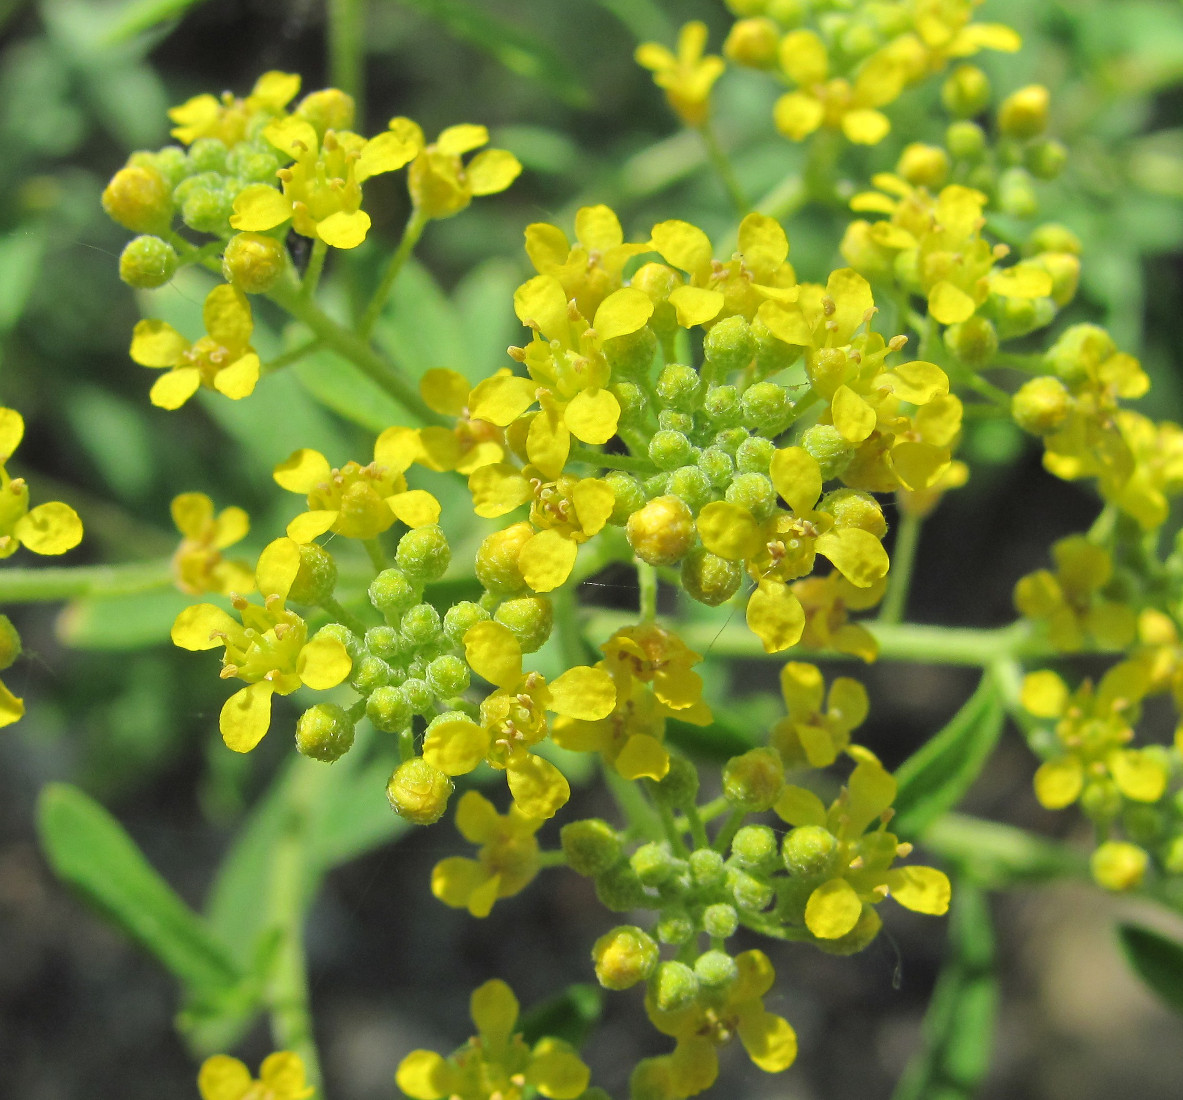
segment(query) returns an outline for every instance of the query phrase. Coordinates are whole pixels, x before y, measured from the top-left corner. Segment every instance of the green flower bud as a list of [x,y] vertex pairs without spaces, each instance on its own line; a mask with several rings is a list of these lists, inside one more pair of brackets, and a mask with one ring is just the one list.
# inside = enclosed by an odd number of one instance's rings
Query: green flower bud
[[741,866],[748,869],[756,870],[769,867],[777,858],[777,838],[769,827],[762,825],[748,825],[740,828],[736,833],[732,841],[731,848],[732,859]]
[[688,914],[680,910],[666,910],[655,927],[655,932],[660,942],[672,945],[679,945],[689,942],[695,935],[697,930],[695,923]]
[[515,595],[528,588],[518,566],[518,558],[521,548],[535,533],[531,524],[523,521],[491,534],[485,538],[478,549],[475,561],[476,577],[491,594]]
[[879,502],[868,492],[861,490],[842,488],[824,494],[818,508],[833,515],[837,526],[843,528],[856,527],[881,539],[887,532],[887,525]]
[[740,426],[742,413],[739,392],[736,387],[728,385],[715,387],[708,391],[703,402],[703,412],[713,428],[723,430]]
[[316,638],[330,638],[340,642],[346,649],[352,661],[356,662],[359,658],[366,655],[366,651],[363,640],[356,635],[344,624],[332,622],[327,624],[319,629],[316,634]]
[[648,449],[649,459],[661,470],[670,471],[689,462],[695,454],[695,450],[686,435],[680,431],[658,430],[651,439]]
[[806,0],[767,0],[765,13],[785,29],[793,29],[803,22],[807,14]]
[[[673,432],[689,436],[694,430],[694,415],[687,412],[681,412],[669,409],[661,409],[658,413],[658,425],[661,430]],[[697,457],[697,450],[692,453]]]
[[624,990],[646,979],[653,971],[659,960],[659,949],[657,943],[641,929],[635,926],[620,926],[598,938],[593,946],[592,953],[597,978],[603,987],[614,990]]
[[383,660],[371,654],[354,661],[348,682],[361,694],[369,695],[382,686],[389,684],[393,678],[393,669]]
[[968,121],[960,121],[952,124],[947,128],[945,141],[951,155],[958,160],[977,162],[985,153],[987,146],[987,139],[984,131],[978,124]]
[[1058,253],[1068,253],[1078,256],[1082,253],[1082,245],[1080,239],[1072,230],[1058,223],[1044,223],[1034,229],[1029,236],[1023,250],[1025,255],[1034,255],[1045,252]]
[[974,65],[962,64],[953,70],[943,83],[941,90],[941,100],[947,111],[957,118],[968,119],[980,113],[990,103],[991,89],[989,79],[984,71]]
[[21,641],[19,635],[11,621],[6,615],[0,614],[0,671],[9,668],[21,654],[22,650]]
[[448,799],[454,787],[452,780],[421,757],[415,757],[400,765],[387,784],[387,796],[391,806],[397,814],[418,825],[430,825],[437,821],[446,811]]
[[643,419],[646,407],[647,397],[644,390],[637,384],[626,381],[619,381],[613,383],[609,388],[610,392],[615,396],[621,409],[620,424],[627,427],[639,425]]
[[154,152],[138,151],[129,157],[128,166],[148,166],[161,174],[170,190],[179,185],[190,173],[189,159],[184,148],[176,145],[170,145]]
[[129,242],[122,251],[119,263],[119,274],[122,281],[136,289],[153,289],[164,285],[170,281],[178,267],[179,259],[173,247],[159,237],[148,235],[141,235]]
[[494,616],[496,621],[511,630],[524,653],[532,653],[541,647],[550,637],[554,622],[553,607],[548,597],[537,595],[505,601],[499,606]]
[[1050,298],[1023,299],[1019,298],[992,299],[1000,340],[1009,340],[1047,326],[1055,318],[1056,307]]
[[721,448],[712,446],[704,449],[699,456],[697,464],[707,477],[712,486],[718,489],[723,489],[729,484],[735,473],[735,464],[731,456]]
[[722,990],[733,984],[738,978],[738,968],[734,959],[722,950],[709,950],[698,957],[694,964],[694,973],[702,985],[712,990]]
[[704,931],[713,938],[725,939],[734,934],[738,927],[739,921],[738,912],[734,906],[724,903],[719,903],[708,906],[703,912],[702,922]]
[[749,812],[762,812],[771,808],[779,796],[784,785],[784,766],[778,753],[770,748],[757,748],[728,760],[724,768],[723,779],[723,793],[730,803]]
[[646,479],[643,484],[643,489],[646,500],[653,499],[660,496],[665,495],[670,475],[667,473],[661,473],[652,476]]
[[1033,434],[1042,435],[1054,433],[1065,424],[1072,410],[1072,399],[1067,389],[1059,379],[1051,376],[1041,376],[1028,381],[1012,396],[1011,409],[1013,418],[1020,427]]
[[619,835],[607,822],[600,819],[585,819],[566,824],[560,831],[560,839],[563,852],[568,864],[576,873],[586,876],[601,875],[617,864],[621,857],[622,851]]
[[792,417],[792,406],[786,388],[774,382],[759,382],[745,390],[741,398],[741,412],[742,422],[745,427],[770,437],[780,434],[788,425]]
[[[1132,842],[1144,847],[1156,844],[1163,838],[1166,826],[1166,822],[1163,813],[1155,807],[1143,804],[1126,806],[1122,816],[1122,823],[1126,834]],[[1169,769],[1169,763],[1163,762]]]
[[371,604],[379,611],[388,617],[396,618],[420,601],[422,588],[414,584],[401,569],[386,569],[381,572],[369,586],[368,593]]
[[669,494],[680,499],[695,513],[712,499],[711,483],[698,465],[686,465],[670,473],[666,488]]
[[793,365],[801,357],[802,349],[785,343],[773,334],[758,316],[752,324],[752,331],[756,340],[755,360],[758,377],[766,378]]
[[1080,803],[1082,811],[1094,821],[1105,823],[1112,821],[1120,813],[1123,802],[1123,798],[1117,785],[1109,778],[1087,781],[1082,792]]
[[630,547],[641,560],[656,566],[672,565],[679,561],[696,541],[696,529],[691,511],[678,497],[666,495],[650,500],[643,508],[629,517],[626,532]]
[[300,565],[287,597],[292,602],[313,606],[332,596],[336,584],[338,572],[335,560],[329,552],[315,542],[300,545]]
[[663,842],[650,842],[640,846],[630,857],[629,862],[643,884],[647,886],[658,886],[670,879],[679,870],[679,861],[672,855],[667,844]]
[[650,982],[650,987],[653,999],[660,1011],[673,1012],[688,1006],[694,1002],[698,995],[700,987],[698,977],[692,969],[683,963],[674,961],[663,961],[656,968]]
[[1077,255],[1067,252],[1039,254],[1036,258],[1038,263],[1051,276],[1053,285],[1050,297],[1055,305],[1062,308],[1074,299],[1080,282],[1081,262]]
[[400,631],[394,627],[384,625],[373,627],[366,631],[365,638],[365,645],[370,654],[389,662],[395,660],[405,652],[405,642]]
[[776,448],[772,441],[760,436],[752,436],[742,442],[738,447],[735,458],[736,467],[741,474],[754,473],[767,475]]
[[984,368],[992,363],[999,346],[998,334],[993,324],[985,318],[976,315],[963,322],[948,326],[944,333],[944,340],[948,349],[963,363],[974,368]]
[[821,471],[823,482],[840,476],[849,466],[853,458],[855,447],[841,435],[837,428],[832,425],[816,424],[805,430],[801,440],[802,447],[817,461]]
[[734,314],[714,324],[707,333],[703,342],[703,352],[708,374],[716,379],[725,379],[729,374],[745,369],[755,355],[756,343],[750,324],[742,317]]
[[614,471],[607,472],[604,479],[612,489],[614,494],[613,511],[608,522],[618,527],[626,524],[630,515],[645,505],[646,497],[640,482],[632,475],[623,471]]
[[444,576],[450,563],[451,553],[447,539],[442,529],[437,525],[429,525],[407,531],[399,540],[395,556],[396,563],[412,581],[424,584],[438,580]]
[[741,563],[729,561],[712,554],[699,545],[682,562],[681,577],[683,588],[693,599],[708,606],[718,606],[732,597],[738,589],[742,580],[743,572]]
[[426,668],[425,677],[430,689],[438,699],[444,700],[458,698],[468,689],[470,682],[470,673],[467,664],[456,655],[444,654],[431,661]]
[[725,881],[726,871],[722,855],[710,848],[700,848],[690,853],[688,858],[691,875],[695,883],[702,887],[708,888],[721,885]]
[[1014,217],[1023,218],[1033,217],[1038,213],[1039,205],[1030,174],[1023,168],[1016,167],[1006,170],[999,179],[998,188],[998,201],[1002,211]]
[[733,25],[724,43],[723,50],[724,56],[735,64],[750,68],[763,69],[773,68],[777,64],[780,33],[777,23],[765,17],[738,19]]
[[[657,337],[649,324],[633,333],[612,338],[606,342],[603,352],[614,374],[647,375],[657,352],[658,344]],[[632,285],[636,286],[635,275]]]
[[334,704],[321,703],[303,712],[298,720],[296,730],[296,744],[299,752],[305,756],[325,762],[332,762],[338,759],[351,748],[354,740],[354,723],[344,709]]
[[170,187],[159,170],[147,164],[136,164],[120,169],[112,178],[102,193],[101,200],[104,211],[114,220],[128,230],[138,233],[161,233],[167,231],[172,217],[173,205]]
[[282,276],[288,264],[287,252],[282,243],[273,237],[260,233],[241,232],[230,238],[223,253],[222,270],[225,279],[246,294],[259,294],[270,290]]
[[792,829],[784,838],[782,845],[782,856],[786,869],[794,876],[812,876],[824,874],[830,868],[830,861],[839,844],[835,836],[822,826],[808,825]]
[[419,715],[427,715],[434,709],[435,695],[427,681],[423,679],[412,677],[408,677],[403,683],[401,688],[413,712]]
[[355,115],[355,103],[351,96],[337,88],[328,88],[310,93],[302,98],[294,113],[310,122],[322,137],[329,130],[338,131],[352,129]]
[[910,143],[903,151],[897,164],[896,172],[914,186],[923,187],[935,192],[941,188],[947,180],[950,168],[949,156],[942,147],[918,143]]
[[249,141],[242,141],[229,150],[225,160],[225,170],[227,174],[255,183],[273,183],[277,169],[283,164],[279,152],[267,142]]
[[1053,180],[1061,175],[1068,161],[1068,151],[1064,144],[1054,139],[1041,138],[1031,143],[1024,152],[1024,165],[1033,176],[1041,180]]
[[1118,841],[1106,841],[1095,850],[1090,860],[1090,868],[1093,879],[1105,889],[1117,892],[1129,891],[1138,887],[1143,882],[1150,858],[1146,851],[1134,844]]
[[864,905],[854,928],[843,936],[835,939],[814,939],[814,944],[825,953],[838,956],[848,956],[861,951],[872,943],[883,925],[875,909],[869,905]]
[[701,386],[701,377],[693,368],[682,364],[669,364],[662,371],[658,377],[656,388],[659,397],[668,408],[686,413],[694,411],[699,402]]
[[1162,856],[1164,870],[1171,875],[1177,875],[1183,873],[1183,836],[1175,836],[1168,844]]
[[400,626],[401,633],[411,647],[422,647],[438,643],[441,639],[441,618],[435,607],[427,603],[420,603],[408,609],[403,615]]
[[1047,126],[1050,97],[1048,89],[1041,85],[1030,85],[1014,92],[1003,100],[998,112],[998,127],[1004,136],[1026,141],[1043,133]]
[[1071,326],[1064,331],[1045,355],[1045,362],[1050,370],[1070,386],[1087,381],[1091,368],[1094,369],[1117,352],[1117,346],[1108,332],[1100,326],[1092,324],[1079,324]]
[[724,429],[717,432],[715,438],[715,445],[724,451],[733,461],[739,446],[750,436],[745,428],[737,427]]
[[598,900],[608,909],[615,912],[624,912],[646,906],[650,900],[640,880],[627,862],[621,862],[595,877],[595,889]]
[[669,769],[662,779],[651,783],[649,790],[666,805],[676,809],[685,809],[694,803],[699,790],[699,777],[698,770],[692,762],[684,757],[671,754],[669,762]]
[[455,645],[462,645],[464,636],[471,627],[479,622],[486,621],[491,617],[489,612],[476,603],[469,601],[462,601],[449,608],[443,619],[443,630],[448,640]]
[[224,142],[214,137],[202,137],[193,141],[188,150],[188,156],[191,173],[225,173],[228,149]]
[[234,232],[228,221],[234,212],[233,207],[234,198],[241,188],[236,182],[204,175],[191,177],[176,189],[175,195],[180,204],[181,217],[186,226],[198,232],[227,238]]
[[744,473],[736,476],[725,492],[725,498],[728,502],[748,510],[759,522],[768,519],[776,509],[777,494],[768,475],[757,473]]
[[758,912],[768,907],[774,899],[774,890],[770,884],[736,867],[730,867],[727,872],[726,884],[737,907],[747,912]]

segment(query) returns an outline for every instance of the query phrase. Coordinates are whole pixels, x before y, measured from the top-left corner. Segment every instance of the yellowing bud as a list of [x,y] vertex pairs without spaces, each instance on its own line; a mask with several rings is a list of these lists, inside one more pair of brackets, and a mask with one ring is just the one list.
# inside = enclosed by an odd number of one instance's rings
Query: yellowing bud
[[265,234],[244,232],[237,234],[228,241],[223,256],[222,271],[226,280],[245,293],[256,294],[263,293],[272,288],[284,272],[288,262],[287,253],[281,242]]
[[731,62],[748,67],[762,69],[771,67],[776,64],[780,37],[779,29],[774,21],[764,16],[735,21],[723,47],[724,54]]
[[1100,845],[1094,852],[1090,861],[1090,867],[1093,878],[1103,888],[1118,892],[1131,890],[1140,885],[1147,869],[1149,856],[1142,848],[1127,842],[1109,841]]
[[146,233],[159,233],[167,230],[172,214],[172,201],[169,186],[160,172],[146,164],[124,167],[116,173],[102,193],[101,199],[104,210],[112,219],[133,232]]
[[454,787],[452,780],[421,757],[415,757],[400,765],[393,774],[387,785],[387,796],[391,806],[399,815],[418,825],[430,825],[437,821],[446,810],[448,799]]
[[1050,97],[1048,89],[1041,85],[1029,85],[1013,93],[1004,100],[999,109],[998,118],[999,128],[1005,136],[1022,140],[1028,140],[1041,134],[1047,128]]
[[599,938],[594,945],[592,952],[597,978],[603,987],[614,990],[626,989],[647,978],[656,966],[659,958],[659,950],[656,942],[641,929],[634,926],[620,926]]
[[626,529],[628,541],[635,554],[643,561],[656,566],[672,565],[681,560],[693,545],[696,536],[693,515],[685,503],[676,496],[662,496],[654,499],[629,517]]
[[1042,376],[1027,381],[1012,397],[1012,415],[1016,423],[1025,430],[1037,435],[1049,434],[1058,430],[1066,421],[1071,412],[1072,402],[1068,390],[1060,380],[1051,376]]

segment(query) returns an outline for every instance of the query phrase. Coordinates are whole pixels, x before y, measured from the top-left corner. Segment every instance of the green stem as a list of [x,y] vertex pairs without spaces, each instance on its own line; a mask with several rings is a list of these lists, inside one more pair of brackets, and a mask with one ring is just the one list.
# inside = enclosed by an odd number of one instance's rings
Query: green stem
[[898,624],[903,619],[915,561],[922,521],[921,517],[905,512],[898,527],[888,578],[888,588],[878,618],[879,623]]
[[734,808],[717,834],[711,846],[721,854],[726,853],[728,847],[747,816],[747,811],[740,808]]
[[569,455],[569,461],[583,463],[596,467],[634,472],[649,476],[655,472],[655,468],[651,461],[630,455],[609,454],[586,447],[572,446]]
[[314,242],[308,265],[301,280],[300,295],[304,301],[310,301],[314,295],[324,268],[328,250],[328,244],[319,238]]
[[368,337],[377,321],[388,296],[398,276],[421,236],[430,219],[417,208],[413,208],[399,245],[391,257],[382,278],[369,303],[357,327],[358,334],[363,340]]
[[544,869],[568,865],[568,861],[565,852],[561,850],[545,851],[540,852],[538,856],[537,865],[540,869]]
[[321,1071],[313,1030],[303,932],[305,887],[312,820],[327,771],[323,766],[309,763],[298,771],[291,786],[284,827],[272,856],[269,904],[271,917],[282,937],[271,978],[269,997],[272,1035],[277,1049],[293,1051],[302,1058],[310,1086],[321,1086]]
[[657,572],[654,566],[638,559],[636,565],[639,590],[639,611],[642,622],[651,623],[656,619],[657,610],[658,584]]
[[362,621],[342,606],[336,598],[330,595],[323,597],[320,601],[320,606],[342,624],[349,628],[352,632],[360,637],[365,636],[366,628]]
[[684,859],[689,853],[677,824],[672,810],[658,798],[654,798],[654,803],[673,854]]
[[746,928],[769,937],[791,942],[815,942],[814,937],[806,928],[796,928],[777,924],[771,920],[740,911],[740,923]]
[[721,147],[710,121],[706,120],[697,129],[702,139],[709,159],[725,188],[737,215],[742,219],[750,212],[751,206],[735,173],[733,166]]
[[86,597],[114,597],[169,588],[174,584],[170,559],[112,565],[70,566],[4,569],[0,574],[0,604],[27,603]]
[[260,375],[265,376],[285,367],[294,362],[298,361],[308,354],[316,350],[323,342],[317,337],[308,340],[288,351],[280,354],[267,362],[262,364],[260,370]]
[[709,847],[709,841],[702,816],[697,805],[692,803],[685,809],[685,817],[695,849],[703,849]]
[[407,725],[398,733],[398,743],[400,762],[405,763],[414,758],[415,754],[414,735],[413,726]]
[[375,537],[370,539],[363,540],[363,544],[375,569],[380,573],[389,567],[385,552],[379,540]]
[[328,56],[330,76],[333,86],[353,97],[359,127],[364,116],[363,61],[365,49],[364,18],[364,0],[328,0]]
[[625,779],[611,766],[604,764],[603,768],[606,784],[623,817],[628,829],[636,835],[649,840],[659,840],[664,834],[660,819],[650,802],[635,782]]
[[269,298],[305,325],[327,346],[351,362],[423,423],[444,426],[446,420],[427,406],[412,383],[352,331],[334,320],[317,307],[315,303],[303,300],[292,283],[281,283],[268,292]]

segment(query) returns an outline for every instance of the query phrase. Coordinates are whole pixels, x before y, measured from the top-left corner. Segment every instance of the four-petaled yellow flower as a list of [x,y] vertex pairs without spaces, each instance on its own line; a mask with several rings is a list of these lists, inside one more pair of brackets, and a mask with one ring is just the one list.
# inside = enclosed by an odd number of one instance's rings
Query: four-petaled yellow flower
[[213,502],[206,494],[191,492],[178,495],[171,503],[171,514],[174,522],[183,537],[173,557],[172,566],[175,583],[182,592],[193,595],[209,592],[246,594],[254,587],[252,572],[242,561],[227,561],[220,552],[244,538],[249,530],[249,517],[243,509],[229,506],[215,516]]
[[304,1064],[297,1054],[289,1052],[277,1052],[268,1056],[261,1065],[259,1079],[255,1080],[246,1066],[236,1058],[220,1054],[207,1058],[199,1070],[198,1087],[202,1100],[303,1100],[314,1095],[315,1089],[307,1085]]
[[507,189],[521,172],[522,166],[515,156],[507,150],[497,149],[482,150],[465,165],[461,156],[487,144],[489,140],[488,130],[482,125],[460,124],[445,128],[434,143],[427,144],[419,126],[409,119],[397,117],[390,120],[390,131],[415,149],[408,175],[408,187],[416,212],[423,218],[440,219],[452,216],[467,207],[473,198],[498,193]]
[[397,519],[412,528],[437,523],[441,508],[435,497],[423,490],[408,490],[403,473],[421,453],[418,435],[413,429],[394,427],[383,432],[375,442],[373,461],[365,466],[353,461],[334,469],[322,453],[306,448],[298,450],[274,469],[274,479],[284,489],[306,495],[309,509],[288,523],[287,537],[304,544],[329,531],[351,538],[372,539],[391,527]]
[[175,645],[190,650],[204,650],[224,646],[222,677],[243,679],[248,684],[229,698],[221,710],[219,724],[224,741],[233,751],[248,752],[258,744],[270,725],[272,695],[289,695],[302,685],[321,691],[337,686],[350,674],[352,663],[344,646],[337,638],[315,637],[309,641],[306,621],[283,605],[301,564],[298,544],[284,537],[269,544],[260,556],[254,578],[264,602],[260,607],[235,594],[231,602],[241,618],[241,624],[217,605],[202,603],[183,610],[172,625],[171,637]]
[[274,116],[280,114],[299,90],[302,79],[297,75],[270,70],[257,80],[249,96],[240,99],[226,92],[220,99],[208,93],[199,95],[168,111],[169,118],[178,125],[170,133],[187,146],[199,138],[216,138],[230,148],[248,136],[248,128],[258,116]]
[[28,486],[23,478],[11,478],[5,466],[23,438],[25,427],[23,417],[14,409],[0,407],[0,560],[12,556],[20,546],[40,555],[59,555],[79,544],[82,537],[82,525],[74,509],[62,502],[48,502],[30,509]]
[[[418,430],[422,453],[416,460],[431,469],[439,471],[455,470],[467,475],[480,467],[502,461],[506,451],[504,432],[491,422],[474,418],[471,413],[474,392],[466,378],[452,369],[434,368],[427,371],[420,380],[420,392],[429,408],[442,415],[458,418],[453,429],[430,425]],[[511,371],[506,367],[493,374],[493,378],[511,377]]]
[[805,616],[805,624],[800,643],[808,649],[830,650],[855,656],[871,664],[878,656],[878,642],[867,628],[849,619],[849,612],[869,610],[881,601],[886,589],[886,577],[865,588],[857,588],[838,572],[832,572],[823,577],[813,576],[794,582],[789,588],[801,603]]
[[848,677],[837,677],[831,685],[827,696],[822,672],[815,665],[799,662],[789,662],[780,671],[780,684],[788,715],[773,727],[770,741],[789,768],[804,766],[823,768],[829,766],[850,743],[851,731],[864,721],[869,711],[867,691],[859,681]]
[[492,803],[477,791],[467,791],[456,807],[455,822],[464,839],[481,846],[476,860],[463,857],[449,857],[437,864],[432,872],[431,885],[433,894],[447,905],[456,908],[467,908],[474,917],[482,918],[488,915],[496,899],[514,896],[533,880],[539,869],[539,847],[535,835],[545,819],[527,817],[515,803],[505,815],[498,814]]
[[[0,614],[0,671],[8,669],[21,654],[21,644],[19,635],[7,616]],[[25,712],[23,700],[17,697],[0,680],[0,729],[19,720]]]
[[483,761],[507,773],[508,786],[516,804],[526,816],[542,819],[552,817],[570,798],[570,786],[557,767],[530,751],[549,734],[548,712],[589,721],[601,719],[611,713],[617,696],[612,679],[603,669],[576,665],[549,683],[539,672],[523,672],[521,647],[509,628],[490,620],[471,626],[464,636],[465,656],[471,668],[497,688],[481,703],[480,724],[464,717],[444,718],[431,726],[423,743],[423,758],[450,777],[469,773]]
[[179,408],[203,385],[236,400],[252,394],[259,377],[260,361],[250,344],[253,328],[251,309],[245,294],[229,284],[222,284],[210,291],[204,303],[203,318],[207,334],[192,343],[169,324],[156,320],[142,320],[135,325],[129,354],[133,361],[148,368],[168,368],[166,373],[157,379],[150,391],[150,401],[158,407],[171,410]]
[[635,56],[637,63],[653,72],[654,83],[663,89],[671,107],[688,126],[701,127],[708,119],[712,86],[727,67],[720,56],[703,54],[709,30],[703,22],[692,21],[683,25],[679,33],[676,55],[663,45],[653,42],[642,43],[637,49]]
[[767,956],[759,950],[748,950],[735,957],[738,975],[732,983],[721,990],[701,990],[693,1002],[676,1010],[662,1010],[650,990],[646,998],[646,1010],[654,1026],[663,1033],[676,1039],[675,1051],[662,1057],[664,1068],[668,1070],[677,1096],[688,1097],[709,1088],[718,1076],[718,1048],[737,1036],[753,1063],[765,1072],[776,1073],[788,1068],[797,1056],[797,1037],[788,1020],[764,1009],[763,998],[773,984],[775,973]]
[[396,1084],[411,1100],[521,1100],[527,1089],[534,1089],[549,1100],[573,1100],[586,1090],[591,1073],[568,1043],[552,1038],[543,1038],[531,1049],[514,1029],[519,1013],[519,1003],[508,985],[495,978],[472,992],[471,1014],[479,1034],[447,1058],[427,1050],[415,1050],[402,1060],[396,1072]]

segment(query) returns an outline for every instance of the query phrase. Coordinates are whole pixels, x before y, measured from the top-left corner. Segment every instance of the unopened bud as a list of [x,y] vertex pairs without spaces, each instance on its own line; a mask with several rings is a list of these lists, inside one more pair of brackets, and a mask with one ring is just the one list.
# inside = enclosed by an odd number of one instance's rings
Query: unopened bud
[[396,813],[417,825],[430,825],[437,821],[445,812],[448,800],[454,786],[452,780],[421,757],[415,757],[400,765],[387,784],[387,798]]

